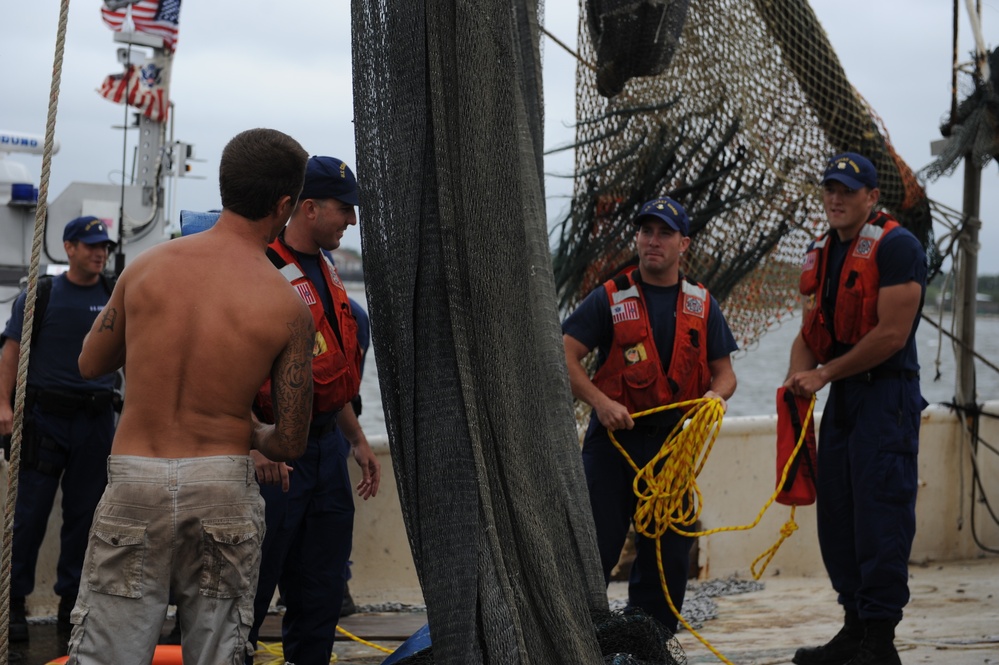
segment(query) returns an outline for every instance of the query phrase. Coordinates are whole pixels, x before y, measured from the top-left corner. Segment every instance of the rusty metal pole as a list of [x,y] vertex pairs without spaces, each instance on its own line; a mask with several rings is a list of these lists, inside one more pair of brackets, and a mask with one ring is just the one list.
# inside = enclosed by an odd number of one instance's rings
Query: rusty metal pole
[[[977,280],[980,222],[981,169],[970,151],[965,157],[963,205],[964,226],[958,238],[958,273],[955,288],[955,312],[956,336],[963,343],[957,351],[957,364],[955,404],[966,409],[965,414],[977,414],[977,401],[974,359],[975,327],[977,303]],[[982,84],[983,54],[976,51],[974,74],[976,85]],[[980,0],[976,5],[976,17],[979,23],[981,19],[981,7]]]
[[976,411],[976,388],[974,358],[978,260],[979,247],[981,171],[971,154],[965,157],[963,208],[965,223],[958,240],[959,255],[958,262],[958,272],[955,287],[955,335],[961,342],[956,351],[957,360],[955,404],[970,409],[972,413]]

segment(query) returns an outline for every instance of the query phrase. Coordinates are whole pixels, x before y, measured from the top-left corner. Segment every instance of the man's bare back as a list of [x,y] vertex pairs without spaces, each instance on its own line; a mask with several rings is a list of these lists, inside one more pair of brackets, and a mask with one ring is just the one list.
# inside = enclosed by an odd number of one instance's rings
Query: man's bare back
[[[308,307],[266,257],[265,249],[269,234],[248,220],[226,210],[212,230],[173,240],[145,251],[122,273],[110,300],[85,341],[79,364],[84,375],[126,365],[126,398],[111,454],[172,458],[235,454],[244,455],[254,446],[274,461],[292,460],[302,453],[311,413],[311,364],[314,330]],[[250,409],[255,393],[270,375],[278,392],[274,426],[254,426]]]

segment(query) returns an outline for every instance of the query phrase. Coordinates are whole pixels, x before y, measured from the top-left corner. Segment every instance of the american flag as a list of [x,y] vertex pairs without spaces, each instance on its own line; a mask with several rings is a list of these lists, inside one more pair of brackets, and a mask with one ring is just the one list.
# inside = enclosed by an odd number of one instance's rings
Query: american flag
[[636,302],[631,298],[619,304],[612,306],[612,319],[614,324],[630,320],[638,320],[640,316]]
[[299,294],[308,305],[314,305],[317,301],[313,292],[310,286],[304,282],[294,285]]
[[178,33],[178,28],[181,0],[138,0],[130,3],[119,0],[105,0],[101,10],[103,20],[114,32],[126,29],[126,21],[130,17],[135,30],[162,37],[164,41],[164,48],[169,51],[175,50]]
[[163,70],[152,62],[144,66],[130,65],[124,73],[107,76],[98,91],[105,98],[116,103],[126,102],[142,111],[143,115],[157,122],[166,122],[169,104],[162,80]]

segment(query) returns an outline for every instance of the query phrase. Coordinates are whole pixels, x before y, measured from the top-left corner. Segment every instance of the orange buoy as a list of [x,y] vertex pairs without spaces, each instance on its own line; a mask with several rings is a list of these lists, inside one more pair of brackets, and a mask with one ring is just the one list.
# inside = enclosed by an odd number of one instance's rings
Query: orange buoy
[[[778,389],[777,398],[777,480],[779,484],[784,469],[795,450],[800,439],[804,436],[803,445],[799,448],[783,485],[778,488],[780,491],[776,499],[780,504],[801,506],[813,504],[816,499],[815,480],[817,476],[816,451],[816,441],[813,421],[810,417],[811,400],[796,396],[783,386]],[[803,434],[802,425],[807,419],[807,425]]]

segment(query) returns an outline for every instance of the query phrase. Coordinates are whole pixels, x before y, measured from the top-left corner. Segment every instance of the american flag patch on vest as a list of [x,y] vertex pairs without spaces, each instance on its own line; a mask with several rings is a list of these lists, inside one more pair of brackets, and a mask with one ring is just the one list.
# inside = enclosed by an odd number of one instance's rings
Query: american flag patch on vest
[[316,299],[312,289],[308,283],[300,283],[294,286],[302,298],[309,306],[316,304]]
[[627,300],[619,304],[613,305],[611,309],[613,323],[615,324],[631,320],[638,320],[640,317],[637,304],[634,300]]

